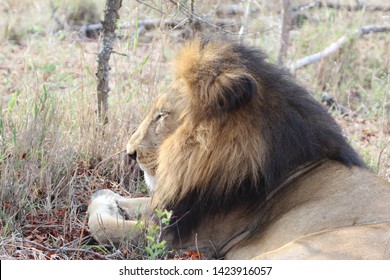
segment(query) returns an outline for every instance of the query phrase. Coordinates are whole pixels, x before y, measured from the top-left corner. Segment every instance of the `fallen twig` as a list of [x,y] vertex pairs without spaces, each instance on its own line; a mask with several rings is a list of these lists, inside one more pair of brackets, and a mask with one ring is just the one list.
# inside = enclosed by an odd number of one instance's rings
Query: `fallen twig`
[[[139,20],[137,24],[136,21],[125,22],[118,24],[118,29],[124,29],[132,27],[138,25],[139,29],[146,30],[151,30],[159,27],[166,28],[176,29],[182,25],[183,21],[186,21],[186,19],[167,20],[155,19],[148,19],[144,20]],[[229,19],[217,19],[212,22],[206,19],[202,19],[202,23],[218,28],[223,28],[223,26],[229,26],[237,24],[237,21]],[[89,32],[102,30],[102,23],[98,23],[94,24],[86,25],[81,27],[80,32],[85,37]],[[199,17],[195,19],[199,21]]]
[[390,6],[384,6],[368,4],[361,4],[359,3],[355,5],[347,4],[343,4],[327,1],[322,0],[320,1],[315,1],[311,3],[298,6],[291,9],[295,12],[297,12],[315,8],[328,8],[342,10],[352,11],[356,11],[363,10],[372,12],[377,11],[390,11]]
[[14,244],[22,244],[21,249],[28,250],[32,248],[33,248],[46,252],[53,254],[70,253],[82,253],[91,255],[100,259],[108,259],[116,257],[120,255],[120,251],[117,250],[117,251],[111,254],[106,254],[106,255],[98,253],[92,250],[79,248],[71,248],[64,246],[56,248],[46,246],[37,242],[21,238],[13,237],[15,238],[10,239],[4,238],[2,239],[3,243],[2,245],[7,242]]
[[349,116],[353,115],[353,113],[351,109],[340,104],[331,96],[328,93],[324,92],[323,91],[321,98],[322,101],[331,109],[333,109],[337,111],[342,115],[345,116]]
[[292,63],[290,65],[288,68],[293,72],[294,72],[298,69],[308,65],[316,62],[326,57],[335,52],[344,45],[354,39],[363,35],[373,32],[390,32],[390,26],[381,26],[371,25],[369,26],[365,26],[361,28],[355,30],[350,34],[344,35],[320,52],[307,56]]

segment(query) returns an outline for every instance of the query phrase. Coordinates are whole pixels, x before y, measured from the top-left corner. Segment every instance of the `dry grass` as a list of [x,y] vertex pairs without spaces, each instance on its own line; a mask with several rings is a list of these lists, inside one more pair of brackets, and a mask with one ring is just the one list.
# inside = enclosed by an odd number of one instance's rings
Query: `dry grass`
[[[123,152],[127,139],[147,110],[154,95],[165,87],[170,79],[167,62],[173,55],[172,50],[181,38],[181,30],[168,30],[158,29],[142,33],[137,41],[132,41],[135,27],[120,31],[121,39],[115,44],[115,53],[112,58],[110,107],[108,124],[103,128],[98,124],[96,117],[95,79],[96,55],[99,49],[100,40],[80,38],[74,25],[103,14],[104,0],[94,1],[96,12],[89,1],[6,0],[4,6],[0,7],[0,218],[0,259],[85,259],[108,258],[143,258],[142,244],[132,248],[104,248],[87,242],[88,232],[85,222],[86,207],[92,191],[101,188],[111,188],[120,193],[137,195],[145,191],[137,167],[129,164]],[[389,114],[390,108],[390,34],[373,34],[355,41],[335,55],[299,71],[296,76],[319,97],[323,91],[329,92],[337,101],[353,110],[355,116],[345,117],[333,113],[345,130],[353,145],[360,152],[371,167],[382,176],[390,180]],[[369,24],[390,24],[382,13],[352,12],[322,9],[308,11],[310,17],[301,28],[293,31],[287,59],[294,60],[322,49],[341,36],[356,27]],[[268,4],[264,1],[254,1],[245,42],[264,48],[272,60],[276,58],[280,35],[278,5]],[[182,17],[172,5],[163,5],[164,15],[153,9],[132,1],[123,1],[121,21],[162,17],[166,19]],[[218,7],[228,2],[216,0],[214,4],[199,0],[196,11],[215,19]],[[88,14],[79,17],[78,11],[83,11],[83,5],[87,5]],[[228,28],[233,32],[238,30],[239,24]],[[241,14],[229,17],[240,20]]]

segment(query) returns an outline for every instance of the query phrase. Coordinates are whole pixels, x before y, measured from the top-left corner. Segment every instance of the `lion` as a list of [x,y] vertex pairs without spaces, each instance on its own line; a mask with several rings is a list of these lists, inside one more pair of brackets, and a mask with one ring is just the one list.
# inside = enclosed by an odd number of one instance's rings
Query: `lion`
[[390,184],[372,172],[344,137],[341,129],[323,106],[286,71],[269,62],[263,51],[221,37],[198,37],[184,44],[178,52],[174,62],[174,79],[169,88],[157,96],[149,112],[127,144],[127,154],[138,162],[145,175],[145,181],[152,190],[150,198],[125,198],[105,189],[94,194],[89,207],[89,227],[94,238],[102,243],[119,242],[124,238],[140,238],[140,230],[135,227],[137,220],[130,217],[136,212],[146,217],[152,215],[154,209],[166,209],[173,212],[171,224],[162,231],[169,248],[201,252],[205,258],[222,259],[390,259]]

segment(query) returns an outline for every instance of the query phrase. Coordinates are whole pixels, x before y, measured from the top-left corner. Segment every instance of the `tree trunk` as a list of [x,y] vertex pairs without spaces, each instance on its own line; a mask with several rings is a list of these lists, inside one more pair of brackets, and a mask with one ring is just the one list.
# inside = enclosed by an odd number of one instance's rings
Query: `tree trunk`
[[104,12],[104,21],[102,22],[103,30],[103,43],[102,47],[98,56],[98,64],[97,69],[96,76],[98,80],[97,89],[98,113],[99,120],[103,123],[107,122],[108,99],[109,91],[109,71],[110,69],[109,62],[113,46],[116,36],[115,31],[116,27],[116,23],[119,18],[118,11],[122,4],[122,0],[106,0],[106,4]]

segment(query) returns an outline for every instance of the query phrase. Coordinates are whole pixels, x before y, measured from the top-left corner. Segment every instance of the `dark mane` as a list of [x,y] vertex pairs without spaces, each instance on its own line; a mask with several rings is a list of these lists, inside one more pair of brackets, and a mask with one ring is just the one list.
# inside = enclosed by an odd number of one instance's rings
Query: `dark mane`
[[270,148],[269,157],[263,169],[264,184],[267,192],[271,191],[286,178],[289,173],[299,166],[308,162],[329,159],[338,161],[349,167],[354,166],[365,167],[365,164],[356,152],[349,144],[343,135],[340,127],[320,103],[315,100],[307,90],[296,83],[291,75],[285,70],[264,60],[264,54],[258,50],[237,45],[236,50],[241,53],[248,68],[255,73],[261,80],[262,91],[264,92],[264,100],[269,98],[274,100],[262,108],[263,120],[267,120],[263,135]]
[[[217,214],[226,213],[238,207],[251,211],[266,200],[267,195],[276,189],[287,178],[289,174],[301,165],[326,159],[338,161],[347,166],[354,166],[365,167],[365,164],[343,136],[341,129],[321,104],[314,100],[308,91],[298,84],[288,72],[273,64],[266,61],[266,56],[261,50],[237,44],[218,38],[221,44],[231,45],[232,53],[240,58],[239,62],[233,59],[227,59],[221,62],[217,61],[215,65],[232,65],[238,69],[244,69],[249,76],[256,80],[246,78],[237,80],[237,84],[231,85],[225,89],[223,98],[219,98],[218,109],[229,118],[229,114],[238,110],[252,110],[247,114],[256,114],[259,123],[261,136],[268,150],[266,154],[261,168],[255,178],[249,175],[245,178],[237,178],[235,192],[221,192],[220,188],[216,187],[221,181],[219,177],[224,176],[224,170],[218,170],[205,186],[196,186],[182,199],[174,201],[169,201],[164,205],[178,216],[175,224],[171,227],[177,238],[186,238],[205,217],[212,217]],[[208,38],[201,41],[203,48],[214,41]],[[210,111],[207,116],[210,120],[214,117]],[[248,104],[256,104],[256,108],[248,107]],[[248,91],[243,95],[242,90]]]

